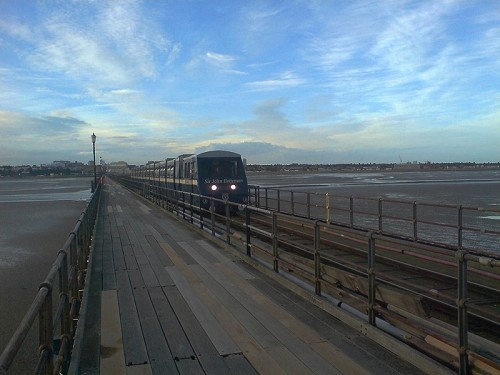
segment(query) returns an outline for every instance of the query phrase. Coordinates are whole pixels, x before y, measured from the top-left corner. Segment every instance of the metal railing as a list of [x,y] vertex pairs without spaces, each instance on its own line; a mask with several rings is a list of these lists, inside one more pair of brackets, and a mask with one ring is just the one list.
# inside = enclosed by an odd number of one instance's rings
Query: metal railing
[[39,338],[39,348],[37,365],[32,373],[50,375],[64,373],[68,364],[77,323],[87,268],[87,263],[100,200],[101,184],[98,184],[97,188],[92,195],[88,204],[78,219],[76,225],[63,246],[44,281],[40,284],[35,298],[20,324],[0,356],[0,374],[6,373],[12,365],[30,331],[37,321],[38,316]]
[[454,249],[462,249],[470,251],[479,251],[483,250],[500,252],[499,242],[500,238],[500,208],[490,207],[473,207],[458,205],[440,204],[379,198],[335,195],[328,193],[318,193],[287,190],[249,185],[249,202],[257,207],[357,229],[371,231],[380,234],[448,247]]
[[[366,313],[367,323],[376,327],[380,317],[394,324],[404,326],[409,320],[414,327],[422,327],[423,336],[416,343],[415,331],[408,335],[411,346],[430,346],[426,341],[431,336],[445,350],[441,362],[463,374],[467,374],[472,366],[482,366],[494,372],[500,369],[498,358],[484,357],[478,347],[484,343],[474,335],[472,340],[469,330],[468,317],[475,306],[469,308],[468,297],[471,279],[489,279],[497,293],[500,276],[500,257],[492,253],[491,257],[470,253],[458,243],[453,250],[416,242],[422,238],[418,231],[413,237],[395,236],[384,227],[387,220],[409,220],[413,227],[434,222],[417,216],[407,219],[384,209],[388,201],[376,199],[378,211],[358,211],[354,209],[359,199],[370,200],[366,198],[347,197],[349,205],[341,211],[347,212],[348,223],[332,219],[335,215],[328,203],[333,197],[326,195],[326,203],[318,204],[318,195],[310,193],[285,192],[272,189],[264,189],[252,195],[252,205],[244,206],[244,221],[229,214],[232,203],[205,197],[211,200],[210,209],[203,209],[192,202],[201,201],[201,196],[195,193],[174,191],[160,184],[134,180],[129,178],[115,178],[123,185],[215,236],[228,244],[243,245],[243,251],[246,256],[259,259],[277,273],[288,273],[310,285],[317,295],[329,295],[339,299],[339,304],[351,304],[359,311]],[[425,264],[425,268],[433,267],[443,274],[455,277],[458,283],[456,295],[448,300],[454,306],[457,318],[454,330],[430,323],[402,307],[381,300],[381,290],[385,289],[409,296],[405,301],[422,298],[443,298],[437,290],[430,289],[432,293],[437,293],[435,297],[429,295],[429,288],[422,288],[388,275],[380,269],[379,261],[384,257],[401,262],[416,264]],[[309,233],[307,238],[312,238],[312,245],[306,245],[286,239],[283,223],[291,222]],[[351,247],[355,252],[364,254],[365,261],[352,263],[344,261],[340,264],[333,244]],[[359,230],[359,225],[354,217],[358,214],[374,216],[378,223],[376,231]],[[355,291],[338,293],[338,287],[343,282],[356,284]],[[316,208],[327,211],[327,220],[314,219]],[[213,207],[215,202],[225,206],[224,212],[216,212]],[[266,217],[271,229],[262,229],[261,220]],[[415,206],[424,208],[424,204],[410,203],[411,213],[416,212]],[[459,218],[458,226],[451,226],[463,232],[464,227]],[[300,254],[288,251],[289,246],[298,249]],[[458,207],[459,216],[463,214],[465,207]],[[400,204],[408,202],[389,201]],[[447,208],[454,206],[436,205]],[[429,364],[419,364],[424,368]]]
[[[398,309],[395,305],[388,310],[384,305],[388,301],[381,301],[382,290],[386,287],[417,298],[428,298],[428,288],[410,288],[411,282],[406,284],[396,277],[388,276],[378,264],[378,258],[400,256],[398,260],[416,264],[422,260],[435,263],[440,272],[455,275],[458,285],[456,296],[448,302],[456,304],[457,318],[455,335],[449,331],[441,330],[433,332],[434,327],[426,327],[426,331],[421,340],[423,346],[427,345],[424,341],[430,336],[437,337],[438,349],[447,348],[450,352],[456,351],[447,365],[453,368],[456,364],[453,358],[458,358],[458,373],[467,375],[471,367],[471,360],[476,363],[480,362],[494,372],[500,370],[500,362],[489,357],[482,357],[476,343],[471,344],[468,325],[469,305],[468,301],[469,277],[479,274],[483,277],[492,277],[491,282],[498,287],[500,276],[500,256],[492,258],[471,254],[464,250],[457,251],[453,256],[433,247],[416,244],[411,251],[401,249],[408,248],[408,242],[372,232],[360,234],[349,228],[339,233],[334,226],[316,220],[312,226],[311,221],[295,217],[292,222],[304,228],[310,228],[309,237],[313,239],[313,246],[289,244],[281,229],[280,220],[290,222],[290,216],[274,211],[267,212],[273,227],[268,231],[264,231],[253,225],[251,217],[255,214],[261,218],[264,211],[246,207],[245,240],[246,254],[268,260],[273,266],[274,271],[288,273],[311,285],[317,295],[324,293],[335,296],[341,303],[353,304],[360,311],[366,311],[369,325],[377,326],[376,317],[382,317],[398,326],[398,322],[416,318],[411,311],[404,314],[405,307]],[[330,242],[344,243],[350,242],[352,248],[361,249],[365,255],[365,263],[344,261],[339,265],[339,259],[335,257],[335,249],[323,244],[326,236]],[[350,281],[354,284],[355,293],[335,293],[340,283],[346,286]],[[267,247],[250,243],[257,234],[259,238],[266,237],[273,246]],[[299,257],[290,254],[287,249],[288,245],[298,248],[303,255]],[[419,347],[413,336],[411,345]],[[448,260],[440,259],[439,255],[446,255]],[[437,290],[436,299],[442,298]],[[494,267],[497,273],[489,273]],[[406,322],[400,324],[405,327]]]

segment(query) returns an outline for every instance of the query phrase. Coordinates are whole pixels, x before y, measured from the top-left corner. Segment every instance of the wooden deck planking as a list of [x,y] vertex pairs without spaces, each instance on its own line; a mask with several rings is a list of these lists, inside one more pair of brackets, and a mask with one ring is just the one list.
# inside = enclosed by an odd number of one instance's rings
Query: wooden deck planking
[[[266,303],[260,303],[254,298],[257,296],[256,290],[245,284],[245,280],[238,277],[228,278],[224,273],[220,273],[222,268],[215,267],[212,263],[208,262],[200,252],[195,249],[197,244],[180,243],[217,282],[221,285],[247,309],[279,342],[293,353],[301,361],[313,371],[317,373],[335,373],[336,369],[332,364],[325,360],[319,355],[297,335],[295,331],[290,330],[276,317],[279,313],[284,314],[285,311],[278,309],[276,305],[274,311],[266,311],[266,308],[274,305],[274,303],[266,298]],[[315,340],[323,340],[320,337]]]
[[139,287],[133,289],[134,298],[135,300],[139,317],[150,364],[160,373],[171,373],[175,371],[176,367],[165,337],[164,335],[160,334],[162,329],[146,287]]
[[[254,337],[256,331],[264,329],[261,324],[248,314],[245,320],[239,313],[238,317],[234,316],[236,310],[222,300],[219,294],[216,295],[205,282],[198,282],[192,286],[211,312],[230,335],[238,346],[246,358],[245,361],[248,368],[248,361],[261,373],[267,372],[275,374],[281,372],[281,368],[275,360],[268,355],[267,351]],[[204,272],[199,265],[190,265],[189,269],[199,275]],[[256,325],[260,329],[254,329]],[[229,356],[228,359],[236,356]],[[242,357],[238,355],[235,357]]]
[[[240,278],[247,280],[254,279],[255,277],[252,273],[248,272],[243,268],[241,267],[241,263],[238,258],[229,257],[221,253],[221,249],[216,248],[211,244],[206,241],[200,240],[196,240],[195,243],[202,248],[208,253],[212,255],[216,260],[216,262],[220,263],[235,273],[239,275]],[[201,251],[200,254],[204,254]]]
[[101,353],[100,370],[101,374],[123,374],[125,371],[125,359],[123,349],[123,343],[117,293],[115,289],[110,291],[104,291],[101,295],[101,336],[100,349]]
[[180,272],[177,267],[167,267],[167,270],[171,276],[180,292],[201,326],[208,336],[220,355],[224,355],[240,353],[240,349],[234,342],[217,320],[206,307],[192,287],[189,282]]
[[[357,332],[353,332],[351,328],[334,318],[322,310],[309,304],[304,305],[303,301],[298,301],[294,302],[287,297],[294,294],[270,280],[262,280],[266,277],[262,274],[262,278],[256,278],[250,282],[257,288],[268,295],[272,300],[277,302],[299,321],[313,327],[316,331],[321,333],[330,344],[325,347],[319,343],[311,343],[315,350],[325,358],[330,358],[341,367],[346,370],[345,358],[349,358],[350,362],[347,367],[348,369],[357,368],[356,372],[363,373],[363,372],[384,374],[399,373],[399,371],[394,372],[391,368],[380,362],[378,355],[374,351],[378,347],[364,336]],[[336,356],[332,357],[321,353],[336,353]],[[407,371],[411,366],[406,367],[403,372]],[[326,324],[333,321],[336,324]],[[362,342],[367,340],[367,346]],[[395,360],[395,356],[391,354],[393,360]]]
[[[336,369],[329,363],[320,359],[320,357],[315,355],[313,348],[303,344],[302,340],[297,338],[296,334],[300,335],[307,332],[307,335],[314,337],[313,341],[325,341],[318,334],[307,329],[296,321],[296,328],[303,328],[300,330],[293,330],[293,334],[291,334],[289,328],[285,326],[280,330],[280,321],[270,317],[273,314],[277,314],[279,309],[276,307],[270,310],[268,316],[261,314],[257,320],[258,324],[248,324],[248,319],[246,325],[255,334],[256,326],[260,332],[258,338],[261,343],[264,337],[270,337],[272,343],[268,348],[286,347],[286,350],[278,350],[277,352],[281,354],[281,359],[288,356],[288,358],[283,360],[281,365],[287,366],[291,363],[295,363],[292,368],[298,369],[307,366],[319,373],[335,373]],[[249,308],[255,302],[262,306],[265,305],[270,306],[273,304],[267,298],[259,303],[255,300],[256,290],[250,290],[247,288],[238,289],[234,283],[238,278],[222,278],[220,272],[224,267],[208,269],[212,264],[207,261],[200,261],[203,257],[202,253],[196,253],[192,247],[190,253],[202,264],[206,271],[212,275],[219,273],[218,287],[206,277],[203,279],[204,285],[211,286],[216,290],[211,298],[219,298],[225,294],[224,289],[233,289],[229,294],[238,302],[233,301],[230,305],[232,311],[238,311],[238,319],[242,320],[242,316],[249,310],[251,317],[250,321],[255,323],[255,317],[256,311]],[[198,269],[195,273],[201,277],[205,273]],[[280,312],[290,320],[294,320],[283,311]],[[188,247],[188,244],[180,243],[184,248]],[[280,335],[283,340],[277,340]],[[241,305],[242,300],[247,301]],[[241,285],[245,285],[243,280]],[[236,306],[239,302],[241,306]],[[235,287],[227,287],[231,285]],[[273,331],[277,333],[273,335]]]
[[120,242],[120,238],[113,237],[112,240],[112,249],[113,259],[114,269],[117,270],[122,270],[127,269],[126,263],[125,261],[124,254],[121,241]]
[[159,322],[167,341],[171,355],[176,360],[190,359],[195,356],[194,350],[191,346],[187,337],[184,333],[183,329],[177,317],[164,292],[164,289],[160,287],[147,288]]
[[134,252],[134,245],[129,244],[127,245],[123,245],[122,247],[125,264],[125,268],[122,269],[138,269],[139,265],[137,261],[136,255]]
[[[281,344],[278,339],[268,330],[266,328],[259,319],[254,316],[241,302],[222,285],[211,277],[200,265],[190,267],[194,269],[196,273],[206,287],[211,291],[213,295],[217,296],[217,300],[230,311],[233,317],[248,333],[261,347],[265,349],[282,345]],[[223,323],[228,323],[224,319]],[[246,298],[246,296],[241,297]]]
[[230,372],[208,336],[205,332],[180,292],[176,287],[168,287],[163,289],[166,296],[175,313],[192,348],[202,367],[212,374],[224,374]]
[[110,368],[108,344],[101,346],[101,360],[96,342],[102,333],[105,342],[110,329],[119,319],[123,346],[122,352],[127,374],[204,373],[219,374],[352,373],[419,373],[409,364],[385,366],[377,357],[394,361],[394,355],[375,345],[375,355],[369,353],[373,342],[249,266],[228,250],[218,248],[148,203],[143,202],[112,182],[105,189],[98,230],[93,257],[94,264],[92,286],[99,291],[88,294],[93,301],[92,310],[103,305],[103,314],[98,317],[92,311],[87,315],[96,318],[85,325],[94,331],[86,334],[89,340],[84,346],[91,351],[81,356],[83,365],[93,374],[100,361],[103,369]]
[[109,215],[105,215],[102,219],[99,225],[103,230],[103,249],[101,249],[102,259],[102,290],[116,290],[116,285],[115,270],[112,247],[113,249],[113,242],[111,234],[111,223],[109,220]]
[[128,365],[146,364],[149,360],[143,336],[141,325],[137,311],[133,293],[129,278],[128,271],[116,271],[116,275],[118,290],[118,298],[120,309],[122,330],[126,364]]

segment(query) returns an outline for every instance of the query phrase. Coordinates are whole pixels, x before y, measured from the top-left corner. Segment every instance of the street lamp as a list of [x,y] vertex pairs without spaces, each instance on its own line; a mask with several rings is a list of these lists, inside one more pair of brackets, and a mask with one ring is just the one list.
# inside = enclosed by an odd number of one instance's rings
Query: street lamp
[[93,158],[94,176],[94,180],[93,189],[95,192],[96,186],[97,177],[96,174],[96,166],[95,151],[96,135],[93,133],[91,137],[93,145]]

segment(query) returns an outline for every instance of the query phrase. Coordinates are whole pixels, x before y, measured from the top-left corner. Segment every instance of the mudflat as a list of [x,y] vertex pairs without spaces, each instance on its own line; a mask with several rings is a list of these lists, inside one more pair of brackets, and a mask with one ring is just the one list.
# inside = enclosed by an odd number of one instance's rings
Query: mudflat
[[[39,283],[43,282],[64,243],[75,225],[79,216],[86,207],[87,201],[77,201],[58,200],[54,201],[24,202],[10,202],[0,203],[0,352],[4,349],[30,306],[37,292]],[[38,331],[35,327],[30,334],[21,353],[16,359],[14,368],[8,373],[25,373],[26,365],[33,369],[33,354],[37,352],[38,340]]]

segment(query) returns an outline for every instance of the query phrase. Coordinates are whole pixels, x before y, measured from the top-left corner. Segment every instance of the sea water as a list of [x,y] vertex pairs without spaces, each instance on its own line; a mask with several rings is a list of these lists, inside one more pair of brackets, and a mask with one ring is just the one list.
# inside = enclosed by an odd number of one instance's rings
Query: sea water
[[[403,211],[410,209],[413,202],[419,203],[419,215],[430,221],[448,224],[449,228],[434,226],[429,233],[420,232],[424,239],[457,245],[458,206],[464,207],[464,225],[480,229],[484,232],[489,230],[500,232],[500,169],[479,169],[474,170],[385,171],[327,172],[304,173],[292,172],[279,172],[275,173],[255,172],[248,173],[249,184],[298,192],[308,192],[320,195],[328,193],[334,210],[337,197],[347,197],[343,200],[348,202],[348,197],[355,197],[355,202],[362,202],[364,198],[380,198],[387,201],[407,202],[396,206]],[[500,236],[490,235],[475,231],[463,231],[464,244],[471,247],[500,253]],[[400,233],[412,237],[412,222],[407,222],[406,228],[396,228]],[[411,219],[412,212],[404,214]],[[420,226],[427,231],[425,224]]]

